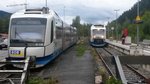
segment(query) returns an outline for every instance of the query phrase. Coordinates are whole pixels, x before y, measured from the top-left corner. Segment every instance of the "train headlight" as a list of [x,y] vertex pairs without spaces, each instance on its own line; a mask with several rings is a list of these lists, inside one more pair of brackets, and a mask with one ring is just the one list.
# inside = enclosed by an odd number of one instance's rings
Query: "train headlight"
[[96,36],[93,36],[93,38],[96,38]]
[[105,36],[101,36],[102,40],[104,37]]

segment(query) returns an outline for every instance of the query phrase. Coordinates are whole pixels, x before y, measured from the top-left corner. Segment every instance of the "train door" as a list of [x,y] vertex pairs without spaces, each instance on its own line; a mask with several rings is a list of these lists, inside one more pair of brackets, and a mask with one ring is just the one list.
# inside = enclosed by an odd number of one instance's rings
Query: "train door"
[[62,21],[62,50],[66,49],[65,48],[65,44],[64,46],[65,42],[65,36],[64,27],[64,23]]

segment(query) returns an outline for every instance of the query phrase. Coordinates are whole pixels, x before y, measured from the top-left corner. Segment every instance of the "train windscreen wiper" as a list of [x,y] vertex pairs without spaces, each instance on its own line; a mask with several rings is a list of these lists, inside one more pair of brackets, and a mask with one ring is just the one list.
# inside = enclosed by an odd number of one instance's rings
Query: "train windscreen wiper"
[[21,39],[11,39],[10,42],[11,42],[15,43],[13,42],[18,43],[24,43],[26,48],[28,46],[27,41],[26,41],[21,37],[17,31],[15,31],[15,34]]

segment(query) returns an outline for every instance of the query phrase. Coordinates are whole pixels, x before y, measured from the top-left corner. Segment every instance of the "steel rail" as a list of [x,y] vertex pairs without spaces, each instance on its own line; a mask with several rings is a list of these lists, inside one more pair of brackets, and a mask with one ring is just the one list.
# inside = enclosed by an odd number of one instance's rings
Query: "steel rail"
[[115,63],[116,68],[119,76],[119,78],[122,82],[123,84],[127,84],[127,80],[126,79],[122,68],[121,63],[118,56],[111,53],[111,52],[104,48],[105,51],[109,53],[109,54],[113,56]]
[[98,56],[102,61],[107,70],[110,75],[116,79],[117,79],[107,64],[99,52],[94,48],[94,49],[96,52]]
[[150,81],[146,76],[143,75],[137,70],[133,67],[127,64],[126,65],[127,67],[134,72],[145,80],[146,83],[147,81],[148,84],[150,84],[150,82],[149,83],[148,83],[148,81]]
[[[126,65],[127,67],[139,76],[143,78],[148,84],[150,84],[150,79],[149,79],[143,75],[138,71],[136,70],[131,66],[127,64]],[[111,52],[104,48],[105,52],[106,51],[113,56],[114,56]],[[119,58],[118,57],[118,59],[119,59]],[[117,65],[117,67],[118,67],[118,66]]]

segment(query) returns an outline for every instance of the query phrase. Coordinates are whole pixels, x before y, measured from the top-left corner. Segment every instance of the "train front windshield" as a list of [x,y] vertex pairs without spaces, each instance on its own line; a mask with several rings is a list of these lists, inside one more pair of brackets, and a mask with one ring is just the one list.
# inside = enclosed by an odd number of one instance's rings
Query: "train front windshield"
[[93,35],[104,35],[105,31],[104,33],[105,30],[103,29],[97,30],[99,29],[94,29],[93,31]]
[[11,47],[16,46],[20,47],[23,46],[43,46],[44,44],[44,40],[46,28],[46,24],[47,20],[44,18],[14,18],[13,20],[12,18],[10,29],[10,46],[13,46]]

